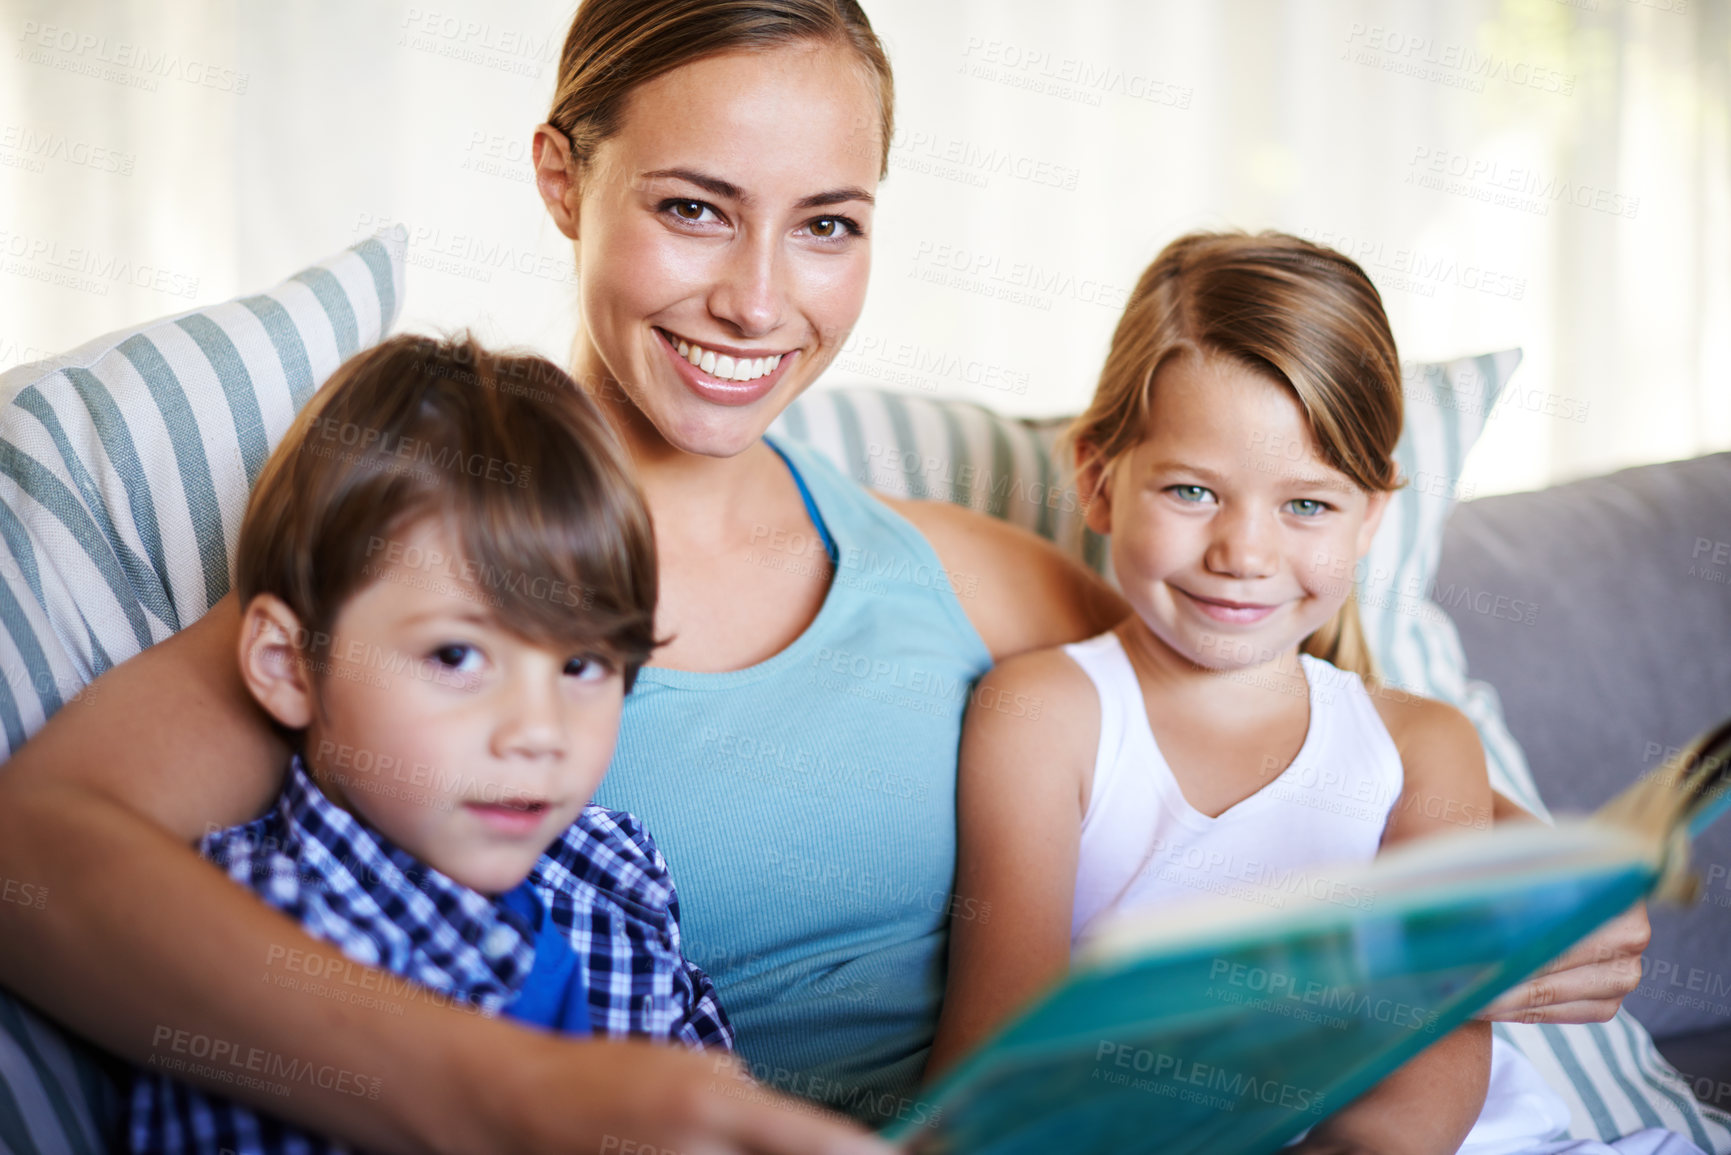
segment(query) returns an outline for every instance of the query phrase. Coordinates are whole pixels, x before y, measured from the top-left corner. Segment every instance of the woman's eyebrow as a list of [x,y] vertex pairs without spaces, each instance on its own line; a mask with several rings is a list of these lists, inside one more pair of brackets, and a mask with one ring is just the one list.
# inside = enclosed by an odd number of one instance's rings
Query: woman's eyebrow
[[[647,171],[639,175],[641,180],[666,179],[677,179],[693,184],[718,197],[748,204],[751,196],[732,182],[693,170],[680,168]],[[795,207],[799,209],[821,207],[853,201],[875,203],[875,197],[865,189],[857,187],[845,187],[812,194],[800,199]]]

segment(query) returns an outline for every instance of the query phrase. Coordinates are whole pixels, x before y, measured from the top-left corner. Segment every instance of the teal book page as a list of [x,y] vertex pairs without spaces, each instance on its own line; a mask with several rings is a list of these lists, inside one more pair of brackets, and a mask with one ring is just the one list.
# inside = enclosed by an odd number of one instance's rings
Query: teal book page
[[1255,1153],[1275,1151],[1338,1109],[1650,889],[1659,873],[1649,853],[1616,832],[1583,825],[1505,830],[1387,856],[1354,877],[1361,900],[1350,906],[1319,900],[1298,910],[1174,922],[1170,936],[1162,933],[1160,912],[1144,912],[1114,940],[1109,932],[1059,986],[925,1095],[935,1108],[926,1126],[893,1128],[885,1134],[912,1152],[1011,1155],[1159,1152]]

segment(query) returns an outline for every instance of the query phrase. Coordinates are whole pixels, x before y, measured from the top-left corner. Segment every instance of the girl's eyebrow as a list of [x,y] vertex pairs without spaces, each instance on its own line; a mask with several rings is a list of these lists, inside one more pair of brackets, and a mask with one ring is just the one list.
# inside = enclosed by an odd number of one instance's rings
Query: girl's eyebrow
[[[640,174],[640,180],[665,179],[678,179],[697,186],[718,197],[748,204],[752,198],[742,188],[724,179],[688,169],[674,168],[648,171]],[[821,207],[853,201],[875,203],[874,195],[862,188],[850,186],[808,195],[795,204],[796,209]]]
[[[1305,489],[1317,489],[1349,494],[1356,491],[1356,487],[1338,478],[1325,475],[1312,476],[1290,473],[1281,478],[1297,487]],[[1157,461],[1148,468],[1152,474],[1183,473],[1195,476],[1211,484],[1218,485],[1223,479],[1223,475],[1206,467],[1177,461]]]

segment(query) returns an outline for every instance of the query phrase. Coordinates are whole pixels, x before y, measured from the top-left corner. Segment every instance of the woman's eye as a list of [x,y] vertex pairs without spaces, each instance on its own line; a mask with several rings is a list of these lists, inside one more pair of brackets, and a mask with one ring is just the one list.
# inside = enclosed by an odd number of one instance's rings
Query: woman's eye
[[1192,503],[1200,503],[1212,496],[1211,491],[1205,487],[1197,485],[1183,484],[1170,487],[1169,491],[1181,501]]
[[710,206],[702,201],[681,199],[664,202],[662,207],[664,211],[670,212],[682,221],[689,223],[700,223],[704,220],[705,214],[714,212]]
[[814,219],[806,227],[810,234],[819,240],[833,240],[849,236],[858,235],[862,232],[857,223],[845,217],[837,216],[827,216]]
[[1329,507],[1326,503],[1313,499],[1304,499],[1300,498],[1288,502],[1288,508],[1295,514],[1301,517],[1315,517],[1326,511]]
[[453,643],[441,646],[435,649],[430,656],[434,662],[448,669],[460,672],[472,672],[478,667],[481,657],[480,651],[473,646]]
[[595,655],[582,655],[569,658],[564,669],[564,675],[584,681],[596,681],[603,680],[612,674],[612,666],[604,659]]

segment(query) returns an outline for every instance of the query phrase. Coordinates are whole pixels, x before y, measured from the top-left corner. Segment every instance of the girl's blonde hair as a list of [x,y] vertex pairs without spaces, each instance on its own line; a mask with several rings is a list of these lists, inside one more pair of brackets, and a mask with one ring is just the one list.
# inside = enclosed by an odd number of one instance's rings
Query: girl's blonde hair
[[[1169,359],[1182,355],[1226,357],[1285,383],[1297,397],[1324,461],[1369,492],[1392,491],[1402,484],[1393,454],[1403,423],[1402,376],[1394,339],[1377,290],[1357,263],[1333,250],[1284,233],[1196,232],[1171,242],[1142,275],[1116,328],[1093,402],[1066,433],[1080,471],[1103,479],[1108,468],[1146,436],[1155,375]],[[1372,680],[1376,675],[1353,595],[1331,620],[1303,641],[1302,650]]]

